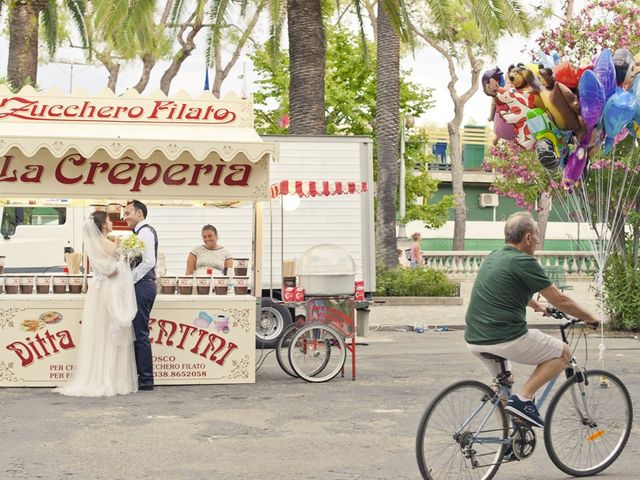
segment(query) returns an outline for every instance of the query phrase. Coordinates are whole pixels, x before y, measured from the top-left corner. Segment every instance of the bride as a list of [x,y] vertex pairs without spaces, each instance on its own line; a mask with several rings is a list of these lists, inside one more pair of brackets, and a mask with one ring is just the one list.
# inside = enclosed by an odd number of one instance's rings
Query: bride
[[83,237],[93,274],[84,306],[80,339],[74,374],[69,382],[53,391],[64,395],[75,396],[109,396],[132,393],[138,390],[136,365],[134,355],[132,322],[137,310],[133,281],[129,265],[126,261],[117,257],[115,244],[107,238],[107,234],[112,231],[112,224],[105,212],[94,212],[83,226]]

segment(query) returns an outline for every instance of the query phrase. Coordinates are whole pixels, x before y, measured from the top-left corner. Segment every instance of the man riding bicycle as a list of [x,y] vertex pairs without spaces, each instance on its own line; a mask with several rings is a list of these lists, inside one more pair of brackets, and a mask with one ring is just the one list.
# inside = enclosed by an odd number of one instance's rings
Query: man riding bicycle
[[537,330],[528,330],[526,319],[526,306],[546,315],[546,305],[533,299],[533,295],[538,292],[549,302],[565,313],[579,318],[588,324],[597,325],[598,321],[592,314],[582,308],[553,285],[534,256],[539,240],[539,232],[536,222],[529,212],[517,212],[508,218],[505,227],[505,246],[489,254],[482,263],[473,287],[466,318],[465,338],[469,350],[481,360],[494,378],[500,373],[500,365],[495,361],[482,357],[481,353],[490,353],[507,359],[507,370],[511,370],[509,361],[537,366],[518,393],[511,396],[506,407],[511,414],[521,418],[538,427],[544,427],[544,422],[533,400],[534,395],[539,388],[562,372],[569,362],[571,355],[569,347],[559,339],[552,337]]

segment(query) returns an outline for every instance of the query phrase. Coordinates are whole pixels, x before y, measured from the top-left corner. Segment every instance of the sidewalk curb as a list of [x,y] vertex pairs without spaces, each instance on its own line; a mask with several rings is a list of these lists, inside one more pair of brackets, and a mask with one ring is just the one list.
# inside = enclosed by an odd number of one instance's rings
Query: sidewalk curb
[[463,297],[374,297],[373,302],[381,302],[380,304],[374,303],[374,307],[395,306],[456,306],[463,305]]

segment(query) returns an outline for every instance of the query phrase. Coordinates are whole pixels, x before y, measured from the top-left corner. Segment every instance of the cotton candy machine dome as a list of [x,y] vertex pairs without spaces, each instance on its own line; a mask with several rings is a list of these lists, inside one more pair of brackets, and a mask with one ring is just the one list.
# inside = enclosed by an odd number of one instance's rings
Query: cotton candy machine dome
[[331,244],[321,244],[308,249],[297,264],[297,270],[299,285],[305,290],[305,294],[322,296],[333,295],[350,295],[354,294],[355,272],[355,262],[349,253],[339,246]]

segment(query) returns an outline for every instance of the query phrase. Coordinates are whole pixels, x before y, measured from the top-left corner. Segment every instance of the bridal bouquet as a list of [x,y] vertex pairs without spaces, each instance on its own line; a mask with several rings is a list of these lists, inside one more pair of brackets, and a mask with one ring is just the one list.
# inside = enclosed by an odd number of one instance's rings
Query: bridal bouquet
[[121,241],[118,247],[118,252],[121,258],[125,258],[130,262],[135,259],[142,257],[145,251],[145,246],[143,241],[139,239],[136,234],[132,234]]

